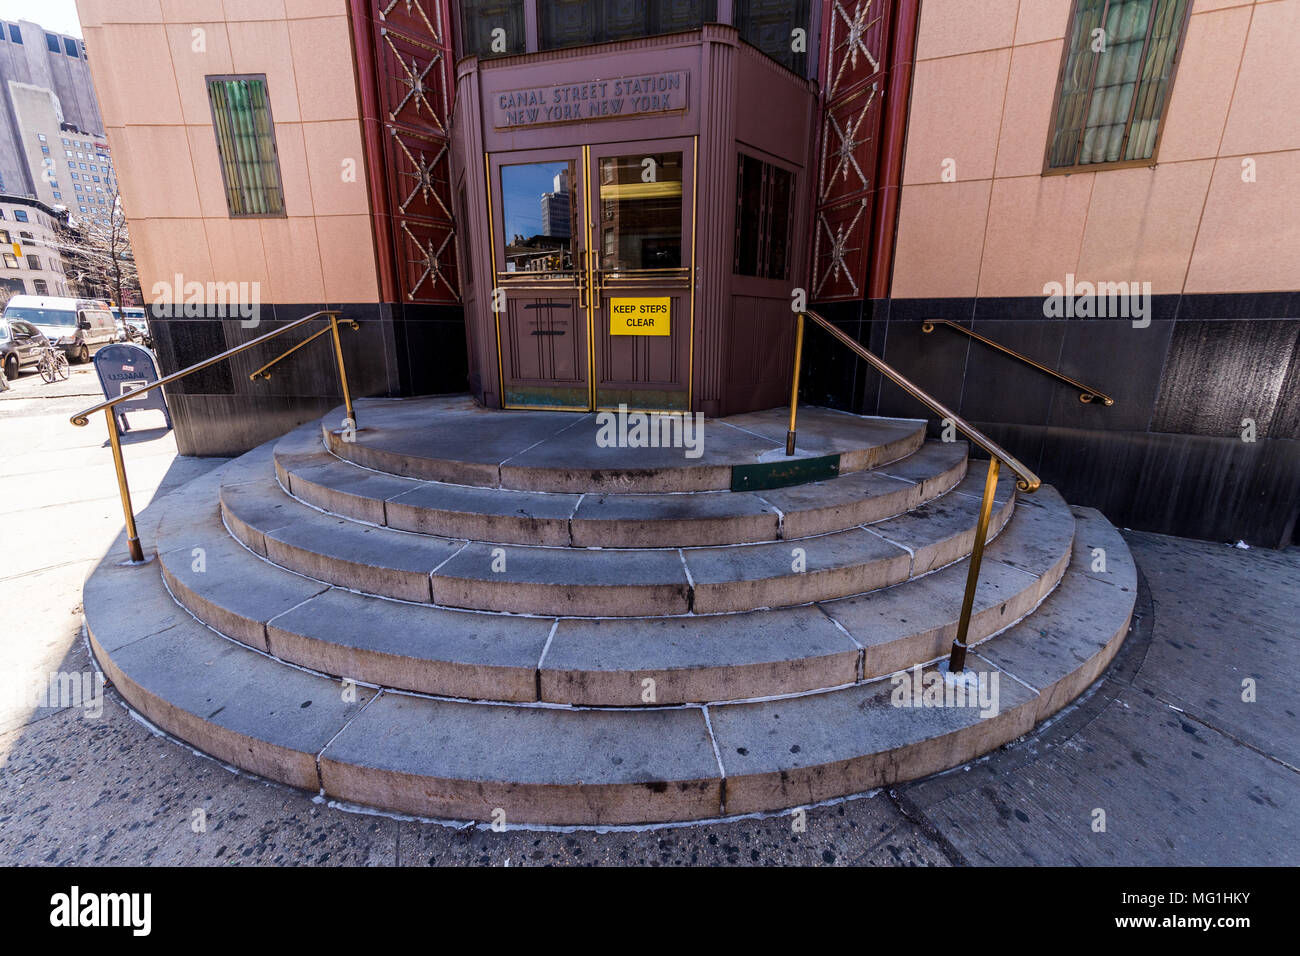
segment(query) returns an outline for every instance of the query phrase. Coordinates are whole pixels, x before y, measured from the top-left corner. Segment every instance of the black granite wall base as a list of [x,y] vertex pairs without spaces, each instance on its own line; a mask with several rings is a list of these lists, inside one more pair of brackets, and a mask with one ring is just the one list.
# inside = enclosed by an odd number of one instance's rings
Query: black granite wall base
[[[899,299],[827,304],[815,308],[930,393],[1004,445],[1074,503],[1097,507],[1120,526],[1207,539],[1283,547],[1300,539],[1300,293],[1153,296],[1150,325],[1137,329],[1129,319],[1057,319],[1044,317],[1042,298]],[[809,332],[801,393],[804,400],[863,413],[929,418],[935,436],[938,427],[927,409],[815,329]],[[926,319],[949,319],[1113,396],[1114,406],[1083,405],[1072,388],[950,329],[920,330]]]
[[[149,317],[162,373],[170,374],[316,311],[330,307],[359,322],[360,329],[340,328],[349,387],[354,397],[432,394],[466,391],[467,358],[461,309],[393,304],[260,304],[256,326],[245,327],[239,318]],[[340,406],[342,398],[329,335],[319,337],[275,367],[270,380],[249,380],[251,372],[326,325],[324,318],[194,374],[166,388],[180,454],[233,457]]]

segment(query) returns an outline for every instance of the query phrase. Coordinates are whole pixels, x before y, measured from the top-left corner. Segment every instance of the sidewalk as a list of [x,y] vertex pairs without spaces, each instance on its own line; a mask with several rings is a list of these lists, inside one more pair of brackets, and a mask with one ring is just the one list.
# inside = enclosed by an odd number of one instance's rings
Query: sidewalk
[[[240,775],[151,732],[128,714],[113,691],[99,718],[75,708],[37,709],[8,698],[0,702],[0,864],[651,864],[874,864],[1237,865],[1300,864],[1300,722],[1293,676],[1300,664],[1300,549],[1272,552],[1131,532],[1127,538],[1143,574],[1134,629],[1107,675],[1079,701],[1030,736],[971,765],[889,791],[808,811],[801,833],[790,816],[638,832],[491,831],[489,827],[456,828],[333,809],[305,794]],[[80,584],[121,528],[122,516],[102,420],[74,429],[67,417],[100,398],[88,365],[53,387],[28,374],[0,398],[0,503],[5,548],[0,551],[0,675],[38,677],[92,669],[80,629]],[[136,508],[221,462],[177,457],[171,433],[144,428],[162,415],[143,412],[124,449]],[[1256,702],[1241,700],[1246,678],[1255,680]],[[205,832],[193,832],[197,809],[207,818]],[[1106,832],[1094,831],[1097,809],[1105,812]]]

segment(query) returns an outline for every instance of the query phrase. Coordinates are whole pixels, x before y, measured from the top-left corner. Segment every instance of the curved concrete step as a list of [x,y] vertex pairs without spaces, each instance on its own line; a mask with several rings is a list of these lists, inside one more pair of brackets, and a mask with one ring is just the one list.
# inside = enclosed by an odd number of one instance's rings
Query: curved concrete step
[[[206,482],[168,498],[156,527],[159,564],[172,595],[201,620],[229,636],[290,662],[328,674],[399,689],[452,697],[605,706],[690,703],[792,694],[873,678],[945,654],[954,636],[968,561],[885,589],[821,605],[738,614],[660,618],[577,619],[485,613],[405,603],[334,587],[267,563],[230,536],[213,501],[220,482]],[[988,546],[968,639],[974,644],[1028,613],[1058,581],[1070,552],[1075,519],[1050,487],[1015,514],[1002,534]],[[230,484],[255,480],[247,469]]]
[[[466,396],[416,399],[357,401],[356,408],[360,430],[350,435],[328,427],[322,431],[329,450],[342,459],[387,474],[455,484],[554,493],[669,493],[732,489],[734,479],[748,466],[832,457],[840,475],[870,469],[908,456],[923,444],[925,424],[918,420],[863,417],[827,408],[800,408],[797,452],[792,460],[784,455],[787,412],[777,409],[704,421],[700,447],[628,447],[628,442],[609,444],[619,433],[605,423],[604,413],[518,412],[481,410]],[[335,410],[324,421],[342,421],[342,410]]]
[[532,545],[619,548],[697,547],[769,541],[826,533],[898,516],[953,488],[966,474],[967,444],[927,442],[908,457],[874,470],[854,472],[829,480],[762,492],[724,491],[669,494],[574,494],[509,490],[406,478],[362,468],[325,450],[319,428],[311,424],[284,437],[275,446],[276,472],[282,486],[301,500],[330,513],[400,530],[484,541]]
[[[961,485],[903,515],[850,530],[791,540],[714,548],[672,549],[575,549],[502,544],[400,532],[326,514],[292,498],[272,478],[222,486],[221,503],[226,522],[241,542],[278,565],[322,581],[388,597],[461,608],[515,613],[624,617],[742,611],[827,600],[890,586],[961,559],[972,548],[984,465],[977,463]],[[1015,498],[1010,480],[1001,483],[989,537],[995,536],[1013,512]]]
[[[1032,616],[989,640],[970,659],[982,691],[958,701],[932,666],[872,682],[780,699],[696,706],[609,710],[443,700],[360,686],[303,671],[217,634],[184,613],[164,589],[158,563],[124,567],[112,553],[86,581],[84,607],[93,653],[123,697],[157,726],[232,765],[346,802],[437,818],[573,825],[639,824],[700,819],[798,806],[895,783],[957,765],[1020,736],[1071,700],[1105,667],[1124,638],[1136,593],[1124,542],[1094,514],[1081,511],[1072,560],[1059,585]],[[1092,547],[1106,548],[1109,571],[1093,571]]]

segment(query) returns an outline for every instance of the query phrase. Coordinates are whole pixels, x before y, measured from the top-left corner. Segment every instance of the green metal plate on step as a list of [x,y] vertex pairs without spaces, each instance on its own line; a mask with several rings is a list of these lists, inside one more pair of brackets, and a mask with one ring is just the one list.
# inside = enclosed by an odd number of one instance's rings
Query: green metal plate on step
[[731,491],[750,491],[777,488],[825,480],[836,477],[839,472],[840,454],[810,458],[799,458],[786,461],[758,464],[733,466]]

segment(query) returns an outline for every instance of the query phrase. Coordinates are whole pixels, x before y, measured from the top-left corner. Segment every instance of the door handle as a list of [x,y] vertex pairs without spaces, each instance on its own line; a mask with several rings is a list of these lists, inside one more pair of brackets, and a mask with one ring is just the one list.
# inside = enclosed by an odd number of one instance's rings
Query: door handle
[[581,265],[585,265],[585,254],[580,261],[580,266],[577,271],[576,276],[576,280],[579,296],[579,304],[580,308],[585,310],[587,307],[587,292],[586,269]]

